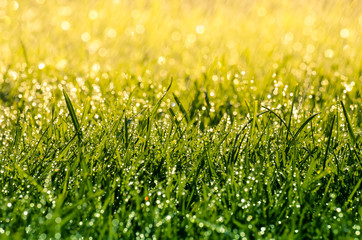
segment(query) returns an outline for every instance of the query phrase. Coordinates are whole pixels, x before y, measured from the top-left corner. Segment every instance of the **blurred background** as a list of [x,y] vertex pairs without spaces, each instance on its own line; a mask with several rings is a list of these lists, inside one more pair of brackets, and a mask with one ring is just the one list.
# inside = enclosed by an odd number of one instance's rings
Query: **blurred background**
[[[125,99],[133,91],[138,91],[139,104],[134,108],[136,113],[142,105],[160,97],[173,77],[174,81],[172,89],[187,107],[191,101],[190,94],[197,94],[195,89],[203,89],[215,106],[227,105],[233,107],[232,113],[242,112],[243,101],[260,100],[263,104],[284,103],[280,99],[290,97],[297,85],[306,99],[313,99],[319,109],[326,103],[346,97],[353,109],[360,103],[362,60],[362,2],[350,0],[293,1],[281,0],[275,1],[257,0],[253,1],[225,0],[182,1],[168,0],[113,0],[97,1],[81,0],[77,1],[65,0],[0,0],[0,73],[1,98],[4,104],[13,105],[12,99],[19,98],[36,101],[45,106],[51,97],[59,98],[61,94],[59,89],[63,87],[69,90],[72,97],[81,102],[88,95],[96,100]],[[168,98],[164,104],[172,104]]]
[[258,0],[254,1],[222,1],[212,0],[194,1],[130,0],[82,1],[58,0],[54,1],[38,0],[15,1],[11,0],[0,0],[1,45],[0,50],[2,67],[24,62],[22,47],[26,48],[28,61],[32,65],[44,64],[55,67],[60,70],[66,69],[80,71],[98,70],[107,71],[118,69],[133,71],[140,75],[145,69],[159,65],[160,74],[182,75],[187,74],[198,74],[215,62],[216,58],[228,65],[236,65],[248,72],[253,71],[253,75],[266,76],[265,74],[273,71],[286,61],[292,68],[293,62],[299,62],[297,69],[289,69],[294,76],[309,66],[324,66],[324,71],[330,67],[342,67],[345,75],[357,72],[361,67],[361,52],[362,5],[361,1],[346,0],[318,1],[289,1],[285,0],[271,1]]

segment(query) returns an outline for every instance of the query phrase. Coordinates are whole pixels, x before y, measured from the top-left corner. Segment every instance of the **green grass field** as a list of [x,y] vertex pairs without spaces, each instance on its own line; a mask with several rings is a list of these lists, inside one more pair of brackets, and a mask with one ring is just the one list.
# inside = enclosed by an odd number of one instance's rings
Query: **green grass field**
[[37,0],[0,0],[0,239],[243,239],[361,239],[362,207],[362,2],[357,0],[299,0],[293,1],[183,0],[109,0],[105,1]]

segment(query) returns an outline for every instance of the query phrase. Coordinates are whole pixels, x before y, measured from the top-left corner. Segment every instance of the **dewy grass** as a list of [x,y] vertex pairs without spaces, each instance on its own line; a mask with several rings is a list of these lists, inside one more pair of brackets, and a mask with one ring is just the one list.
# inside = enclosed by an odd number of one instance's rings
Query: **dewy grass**
[[196,1],[94,1],[90,3],[75,1],[36,1],[0,1],[1,34],[0,39],[0,214],[0,239],[360,239],[362,222],[361,185],[362,105],[361,46],[362,4],[358,1],[273,1]]

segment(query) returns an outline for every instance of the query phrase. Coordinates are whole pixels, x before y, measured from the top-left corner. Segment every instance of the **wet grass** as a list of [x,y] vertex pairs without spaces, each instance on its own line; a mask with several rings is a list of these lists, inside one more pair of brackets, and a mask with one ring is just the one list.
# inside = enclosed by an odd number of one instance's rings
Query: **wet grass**
[[[298,2],[279,1],[275,6],[263,0],[252,3],[205,1],[197,5],[188,1],[181,4],[175,1],[146,3],[142,1],[96,1],[92,4],[62,1],[50,3],[40,0],[33,2],[7,2],[0,5],[4,26],[0,50],[4,57],[0,64],[0,239],[333,239],[360,239],[362,220],[362,159],[361,37],[358,31],[362,24],[361,3],[344,1]],[[19,40],[11,42],[6,35]]]

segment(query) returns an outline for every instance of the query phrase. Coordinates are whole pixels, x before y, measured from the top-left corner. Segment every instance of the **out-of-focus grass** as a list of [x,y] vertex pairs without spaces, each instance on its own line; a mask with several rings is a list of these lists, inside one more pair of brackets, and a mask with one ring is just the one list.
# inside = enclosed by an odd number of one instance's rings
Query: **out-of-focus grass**
[[2,0],[0,4],[0,193],[0,238],[20,239],[103,238],[190,238],[292,238],[333,237],[360,238],[361,200],[362,54],[362,5],[360,1],[335,0],[331,1],[211,1],[142,1],[81,1],[59,0],[14,1]]

